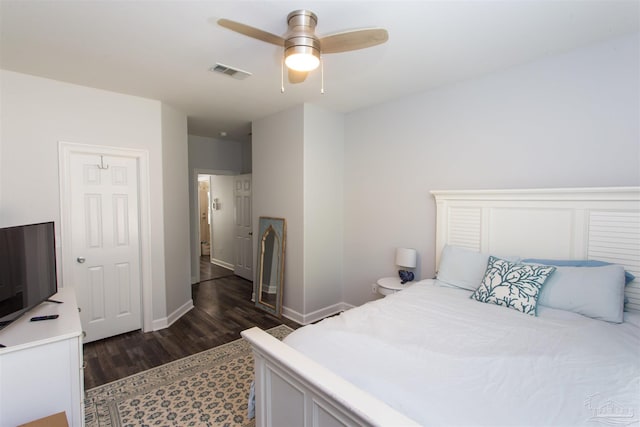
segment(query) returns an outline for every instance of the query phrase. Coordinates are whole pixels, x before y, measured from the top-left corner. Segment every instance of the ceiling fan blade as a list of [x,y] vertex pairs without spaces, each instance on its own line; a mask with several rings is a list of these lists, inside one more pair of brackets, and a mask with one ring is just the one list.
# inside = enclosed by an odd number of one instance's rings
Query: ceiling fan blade
[[269,43],[284,47],[285,40],[281,37],[265,31],[241,23],[225,19],[220,19],[216,22],[221,26],[244,35]]
[[308,74],[308,72],[298,71],[290,69],[288,69],[288,79],[291,84],[295,84],[304,82]]
[[320,38],[321,53],[338,53],[366,48],[382,44],[388,40],[388,33],[386,29],[380,28],[370,28],[358,30],[348,31],[333,34]]

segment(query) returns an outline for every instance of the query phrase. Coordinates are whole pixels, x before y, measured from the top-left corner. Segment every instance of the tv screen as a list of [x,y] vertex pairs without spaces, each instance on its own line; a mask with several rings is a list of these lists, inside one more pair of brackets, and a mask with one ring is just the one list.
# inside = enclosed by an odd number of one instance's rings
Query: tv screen
[[0,328],[6,325],[30,309],[50,297],[57,292],[56,260],[54,222],[46,222],[37,224],[0,228]]

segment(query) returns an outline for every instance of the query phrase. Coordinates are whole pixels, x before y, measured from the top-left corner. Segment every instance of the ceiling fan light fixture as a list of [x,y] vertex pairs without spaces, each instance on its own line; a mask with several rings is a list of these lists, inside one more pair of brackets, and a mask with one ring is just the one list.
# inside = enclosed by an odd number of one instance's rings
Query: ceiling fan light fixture
[[284,48],[282,55],[281,69],[282,83],[281,89],[284,93],[284,73],[285,63],[288,70],[288,79],[290,83],[299,83],[304,82],[309,72],[319,67],[321,63],[321,55],[352,51],[372,47],[388,41],[388,31],[382,28],[366,28],[339,32],[319,38],[314,31],[318,21],[317,15],[311,11],[302,9],[291,12],[287,17],[287,31],[282,37],[242,23],[220,18],[217,22],[220,26],[252,38]]
[[310,46],[299,45],[297,46],[291,46],[285,50],[285,63],[288,68],[297,71],[306,72],[314,70],[319,66],[320,60],[320,54],[318,50]]
[[284,44],[285,48],[285,64],[289,69],[300,72],[308,72],[317,68],[320,63],[320,44],[319,39],[315,36],[314,31],[317,24],[317,17],[313,12],[306,10],[297,10],[290,13],[287,18],[289,32]]

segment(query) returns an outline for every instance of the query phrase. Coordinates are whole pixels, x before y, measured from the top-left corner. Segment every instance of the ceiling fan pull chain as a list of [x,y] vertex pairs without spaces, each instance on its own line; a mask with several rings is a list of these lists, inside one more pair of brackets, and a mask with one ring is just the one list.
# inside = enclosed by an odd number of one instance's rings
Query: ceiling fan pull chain
[[321,94],[324,94],[324,64],[323,57],[320,58],[321,74]]
[[285,92],[284,85],[284,55],[281,61],[281,93],[283,93]]

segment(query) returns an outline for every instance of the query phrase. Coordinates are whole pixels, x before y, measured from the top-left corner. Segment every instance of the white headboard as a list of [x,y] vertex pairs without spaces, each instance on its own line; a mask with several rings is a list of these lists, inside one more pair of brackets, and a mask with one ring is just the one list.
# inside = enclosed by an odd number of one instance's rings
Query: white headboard
[[588,259],[600,260],[623,265],[629,271],[636,276],[636,280],[627,285],[625,294],[628,300],[624,310],[640,312],[640,187],[614,187],[610,188],[584,188],[497,190],[473,190],[431,191],[436,200],[437,211],[436,240],[436,266],[440,261],[440,254],[445,244],[461,246],[474,250],[499,255],[512,255],[527,258]]

